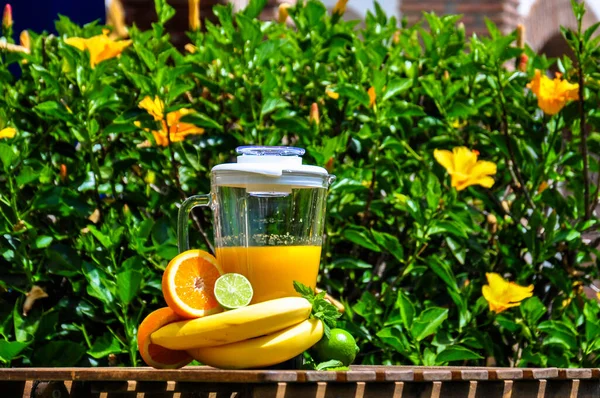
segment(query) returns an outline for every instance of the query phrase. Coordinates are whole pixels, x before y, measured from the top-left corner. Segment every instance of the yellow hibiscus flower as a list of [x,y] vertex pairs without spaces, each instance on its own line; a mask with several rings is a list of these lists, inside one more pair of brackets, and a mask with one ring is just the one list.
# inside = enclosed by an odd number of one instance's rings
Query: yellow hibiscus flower
[[505,280],[502,276],[496,273],[486,273],[488,284],[482,287],[482,294],[489,304],[489,310],[499,313],[511,307],[519,306],[523,300],[532,296],[534,287],[533,285],[525,286],[521,286],[515,283]]
[[0,139],[9,138],[13,138],[16,134],[16,129],[12,127],[7,127],[3,129],[0,129]]
[[451,177],[451,186],[456,188],[459,191],[464,189],[472,185],[480,185],[487,188],[492,187],[494,183],[494,179],[489,175],[495,175],[497,170],[496,164],[488,161],[482,161],[477,159],[479,154],[477,151],[472,151],[465,147],[455,147],[452,151],[444,150],[434,150],[434,156],[438,163],[443,166]]
[[[158,131],[151,131],[158,145],[163,146],[168,146],[170,137],[170,142],[176,142],[183,141],[187,135],[195,135],[204,133],[204,129],[189,123],[185,123],[180,121],[183,116],[194,113],[193,110],[183,108],[183,109],[168,113],[166,124],[163,119],[162,126],[162,130]],[[169,133],[169,137],[167,139],[167,133]]]
[[153,117],[155,121],[160,121],[164,118],[163,112],[164,114],[164,104],[157,95],[153,99],[147,95],[138,105],[138,107],[147,111]]
[[578,100],[579,96],[578,91],[580,86],[576,83],[572,84],[567,81],[562,79],[561,73],[556,73],[555,79],[549,79],[546,75],[542,75],[540,70],[536,70],[534,78],[527,86],[538,97],[538,105],[547,115],[553,115],[559,112],[566,104],[569,100]]
[[[176,111],[170,112],[166,115],[166,121],[164,117],[164,104],[157,96],[153,99],[147,96],[139,103],[139,107],[146,110],[149,114],[153,116],[154,120],[160,122],[161,130],[151,131],[158,146],[168,146],[170,142],[179,142],[184,140],[187,135],[203,134],[205,130],[190,123],[181,122],[181,118],[195,112],[192,110],[183,108]],[[142,125],[138,122],[134,122],[138,127]]]
[[123,50],[133,43],[131,40],[115,41],[108,36],[109,31],[105,30],[101,35],[94,36],[90,38],[85,38],[73,37],[65,39],[65,43],[82,51],[88,51],[90,55],[90,64],[93,69],[96,65],[105,60],[120,56]]

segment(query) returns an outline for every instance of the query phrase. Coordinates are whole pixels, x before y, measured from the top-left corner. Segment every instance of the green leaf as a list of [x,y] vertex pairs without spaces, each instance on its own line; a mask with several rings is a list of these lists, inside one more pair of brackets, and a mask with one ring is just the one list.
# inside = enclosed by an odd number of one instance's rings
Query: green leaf
[[111,288],[107,285],[108,281],[108,276],[101,270],[91,264],[85,262],[83,271],[88,283],[86,290],[88,294],[99,299],[110,308],[113,304],[114,298]]
[[158,17],[158,24],[163,25],[175,15],[175,9],[168,4],[167,0],[154,0],[155,7],[156,13]]
[[105,248],[109,249],[112,247],[112,243],[109,236],[108,236],[104,234],[93,225],[89,224],[88,227],[87,227],[92,234]]
[[31,182],[36,181],[39,177],[39,173],[35,172],[30,166],[24,166],[18,176],[16,177],[16,181],[19,186],[20,187],[24,187],[22,186],[29,184]]
[[2,162],[5,170],[8,170],[10,166],[11,166],[14,159],[16,159],[17,155],[16,148],[13,146],[2,143],[0,143],[0,159]]
[[357,101],[364,106],[369,107],[370,99],[367,91],[354,85],[350,85],[346,84],[341,86],[336,89],[336,92],[341,96],[349,98]]
[[456,292],[460,291],[459,290],[458,285],[456,279],[452,270],[448,263],[440,259],[436,256],[428,258],[427,263],[431,269],[437,276],[441,278],[448,288]]
[[402,331],[401,331],[396,327],[391,327],[382,329],[376,334],[379,339],[386,344],[392,347],[398,352],[406,356],[408,356],[410,352],[410,346],[408,341]]
[[578,347],[576,333],[562,321],[544,321],[538,325],[538,329],[546,333],[547,337],[543,341],[542,345],[558,345],[563,347],[568,350],[576,350]]
[[412,326],[415,314],[414,306],[408,297],[403,292],[399,290],[395,305],[400,311],[402,322],[404,326],[407,330],[410,330]]
[[46,101],[48,102],[43,102],[34,107],[34,109],[46,115],[51,116],[57,119],[68,121],[72,119],[72,115],[67,111],[65,107],[57,102],[53,101]]
[[432,223],[427,235],[431,236],[437,234],[449,234],[459,238],[467,239],[468,236],[465,230],[460,227],[455,223],[451,221],[445,220],[437,220]]
[[435,361],[437,365],[441,365],[447,362],[471,360],[482,359],[483,357],[475,352],[468,349],[462,346],[458,345],[452,345],[454,346],[449,346],[438,354]]
[[325,331],[325,336],[329,337],[330,329],[336,327],[336,321],[341,315],[338,309],[331,303],[325,299],[325,294],[324,290],[316,295],[313,289],[297,281],[293,281],[293,285],[296,292],[309,301],[312,305],[311,318],[322,320]]
[[344,365],[341,361],[337,360],[331,360],[323,362],[322,362],[316,365],[315,369],[320,371],[325,370],[332,368],[339,368],[344,366]]
[[202,113],[197,112],[193,112],[182,117],[181,121],[186,123],[190,123],[196,126],[200,127],[216,129],[219,131],[223,131],[223,126],[213,119]]
[[589,302],[585,302],[583,312],[586,320],[585,323],[585,333],[587,342],[592,342],[600,336],[600,321],[598,316],[600,311],[599,307],[596,303],[592,304]]
[[404,92],[412,87],[413,80],[406,78],[398,78],[400,79],[395,79],[390,82],[387,86],[386,91],[385,89],[381,102],[387,101],[386,100]]
[[5,363],[9,363],[13,359],[18,356],[21,352],[29,343],[16,341],[12,341],[0,340],[0,361]]
[[26,316],[22,315],[22,301],[17,301],[13,310],[13,316],[14,334],[17,341],[21,342],[25,342],[33,340],[39,326],[41,317],[41,311],[32,311]]
[[431,307],[422,312],[417,319],[415,319],[411,328],[411,332],[415,340],[420,341],[436,332],[438,328],[448,316],[448,309],[436,307]]
[[548,311],[539,298],[534,296],[523,301],[520,306],[521,313],[529,326],[535,326],[544,314]]
[[364,228],[361,227],[360,229],[345,229],[343,236],[350,241],[358,245],[368,249],[375,252],[380,252],[379,246],[374,242],[372,240],[368,235],[368,231]]
[[40,249],[47,248],[52,243],[53,239],[53,237],[45,235],[43,235],[37,237],[33,246],[34,249]]
[[271,97],[273,98],[267,98],[264,102],[261,109],[261,116],[264,116],[278,109],[280,109],[285,108],[289,106],[289,103],[281,98],[275,98]]
[[101,337],[97,338],[92,346],[87,352],[88,354],[97,359],[105,357],[112,353],[120,353],[121,349],[119,341],[110,333],[106,332]]
[[117,275],[117,293],[121,301],[124,305],[128,305],[137,295],[143,278],[142,269],[142,259],[139,257],[131,257],[124,262],[122,270]]
[[250,0],[247,6],[244,10],[243,12],[245,16],[252,19],[257,18],[268,3],[268,0]]
[[401,264],[405,261],[403,248],[400,244],[398,239],[394,236],[387,233],[381,232],[371,229],[371,232],[377,244],[382,248],[390,252]]
[[335,260],[331,263],[332,267],[342,269],[370,269],[374,266],[370,264],[358,259],[350,258],[341,258]]

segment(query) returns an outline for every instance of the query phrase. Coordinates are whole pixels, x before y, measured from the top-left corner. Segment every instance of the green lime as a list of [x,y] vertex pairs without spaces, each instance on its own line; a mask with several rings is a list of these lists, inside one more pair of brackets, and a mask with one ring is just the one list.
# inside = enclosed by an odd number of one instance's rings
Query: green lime
[[234,309],[246,306],[251,302],[253,295],[253,290],[251,284],[245,276],[235,273],[227,273],[219,277],[216,281],[214,287],[214,294],[216,299],[221,306],[226,309]]
[[349,366],[354,360],[359,350],[359,349],[353,336],[345,330],[339,328],[335,328],[330,330],[330,335],[329,339],[325,336],[312,348],[319,362],[322,362],[330,360],[338,360],[342,362],[344,366]]

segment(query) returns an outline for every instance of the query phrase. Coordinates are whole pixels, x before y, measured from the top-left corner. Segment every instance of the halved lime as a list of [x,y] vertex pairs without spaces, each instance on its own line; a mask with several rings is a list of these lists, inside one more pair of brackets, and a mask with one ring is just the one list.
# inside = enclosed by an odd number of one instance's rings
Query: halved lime
[[251,285],[247,278],[240,274],[236,273],[228,273],[219,277],[216,281],[214,287],[214,294],[216,299],[221,306],[226,309],[234,309],[246,306],[251,302],[253,295],[253,290]]

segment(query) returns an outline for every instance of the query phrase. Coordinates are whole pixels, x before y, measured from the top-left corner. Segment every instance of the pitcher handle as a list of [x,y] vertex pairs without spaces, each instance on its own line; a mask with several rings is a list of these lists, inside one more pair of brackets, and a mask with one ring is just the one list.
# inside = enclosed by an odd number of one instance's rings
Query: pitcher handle
[[212,201],[210,194],[205,194],[203,195],[197,195],[187,198],[182,204],[178,212],[177,232],[178,238],[178,249],[180,253],[190,249],[189,240],[188,220],[190,212],[196,207],[210,207]]

